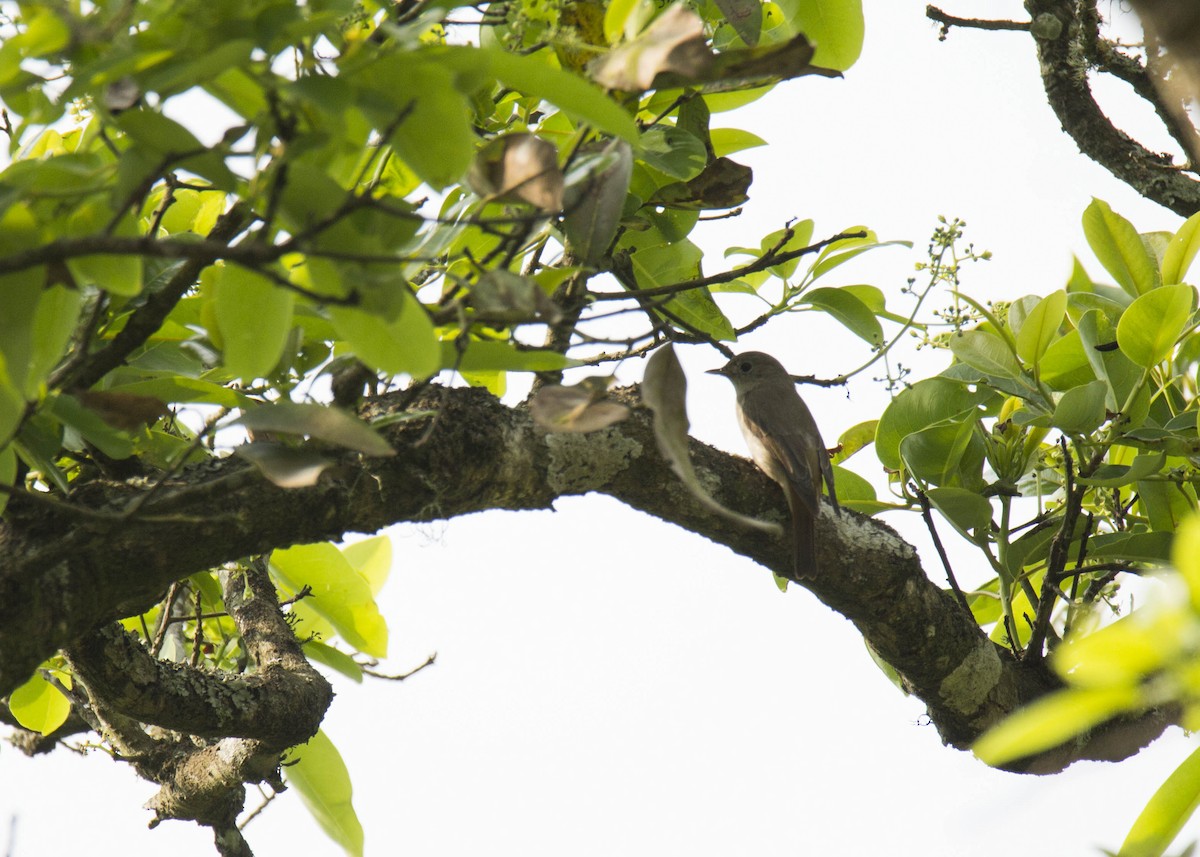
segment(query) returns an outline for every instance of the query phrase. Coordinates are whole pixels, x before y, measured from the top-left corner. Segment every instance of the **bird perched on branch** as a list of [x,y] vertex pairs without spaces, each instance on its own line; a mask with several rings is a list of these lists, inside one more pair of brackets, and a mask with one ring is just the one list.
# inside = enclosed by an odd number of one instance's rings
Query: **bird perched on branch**
[[733,383],[737,398],[737,416],[752,457],[757,466],[782,487],[788,501],[792,519],[794,579],[817,574],[815,531],[823,480],[835,512],[840,513],[835,491],[831,462],[814,418],[796,390],[793,379],[776,359],[762,352],[747,352],[734,357],[722,368],[707,371],[726,377]]

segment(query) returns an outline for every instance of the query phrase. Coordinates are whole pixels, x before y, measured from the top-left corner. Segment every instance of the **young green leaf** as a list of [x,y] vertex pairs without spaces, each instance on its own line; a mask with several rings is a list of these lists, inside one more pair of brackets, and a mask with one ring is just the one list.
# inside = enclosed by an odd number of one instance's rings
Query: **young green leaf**
[[1026,364],[1036,367],[1048,348],[1060,336],[1059,331],[1066,313],[1067,295],[1065,290],[1058,290],[1043,298],[1029,311],[1020,325],[1016,338],[1017,353]]
[[378,595],[390,574],[392,566],[392,543],[387,535],[377,535],[343,546],[341,550],[344,557],[369,583],[373,595]]
[[966,331],[950,338],[950,349],[957,359],[988,375],[1014,379],[1022,377],[1022,367],[1008,345],[1001,337],[986,330],[977,329]]
[[470,341],[460,356],[457,344],[453,341],[442,341],[441,348],[443,365],[447,368],[455,367],[459,372],[478,373],[505,371],[544,372],[561,370],[577,364],[577,362],[556,351],[536,349],[521,349],[508,342],[490,341]]
[[1068,390],[1057,403],[1052,419],[1052,424],[1065,432],[1072,434],[1088,434],[1104,423],[1106,419],[1105,403],[1108,385],[1103,381],[1097,380]]
[[318,731],[307,743],[292,750],[296,762],[282,766],[288,784],[294,786],[311,813],[329,837],[353,857],[363,857],[364,835],[352,803],[352,787],[348,771],[339,752],[323,731]]
[[974,754],[988,765],[997,766],[1052,748],[1128,709],[1136,707],[1140,697],[1137,687],[1118,686],[1095,689],[1067,689],[1050,694],[1019,710],[985,733],[972,747]]
[[854,293],[841,288],[815,288],[805,292],[799,300],[827,313],[852,332],[873,346],[881,345],[883,341],[882,327],[874,314]]
[[1190,216],[1171,239],[1167,246],[1162,265],[1162,277],[1164,285],[1182,283],[1200,247],[1200,212]]
[[[24,728],[47,736],[60,727],[66,720],[71,710],[71,704],[61,691],[47,680],[40,669],[29,680],[12,692],[7,703],[16,721]],[[62,671],[56,671],[56,675],[68,687],[72,686],[70,676]]]
[[860,56],[864,40],[865,26],[861,0],[811,0],[796,4],[789,22],[796,32],[802,33],[817,47],[811,61],[814,65],[842,71],[849,69]]
[[291,328],[294,293],[278,286],[262,274],[233,264],[216,267],[211,289],[215,315],[223,342],[225,365],[234,375],[248,381],[269,375],[279,362]]
[[1187,822],[1200,806],[1200,749],[1197,749],[1165,780],[1136,819],[1120,849],[1120,857],[1162,857]]
[[1178,284],[1158,288],[1141,295],[1124,312],[1117,327],[1117,341],[1123,353],[1136,364],[1147,369],[1152,367],[1168,357],[1190,319],[1196,299],[1194,286]]
[[390,374],[406,373],[417,379],[426,379],[441,368],[441,352],[433,325],[424,309],[415,297],[410,294],[402,297],[403,305],[400,313],[390,320],[365,308],[329,306],[329,314],[338,335],[348,343],[362,362],[376,370]]
[[270,560],[272,571],[295,593],[307,584],[316,596],[300,602],[329,622],[341,638],[359,651],[376,658],[387,657],[388,631],[385,619],[379,612],[369,583],[348,561],[334,545],[326,542],[299,546],[273,552]]
[[1145,246],[1132,224],[1116,212],[1104,201],[1095,198],[1083,214],[1083,228],[1090,247],[1105,268],[1125,291],[1134,297],[1146,294],[1161,283],[1160,273],[1155,259]]

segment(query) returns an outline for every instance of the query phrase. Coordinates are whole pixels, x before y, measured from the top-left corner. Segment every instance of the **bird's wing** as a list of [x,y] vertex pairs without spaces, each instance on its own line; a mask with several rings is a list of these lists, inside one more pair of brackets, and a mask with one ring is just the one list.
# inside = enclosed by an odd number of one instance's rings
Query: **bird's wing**
[[819,482],[819,470],[813,467],[813,459],[810,440],[801,432],[790,432],[781,436],[770,434],[763,438],[764,445],[775,460],[781,464],[798,498],[810,515],[815,516],[819,514],[818,498],[820,493]]

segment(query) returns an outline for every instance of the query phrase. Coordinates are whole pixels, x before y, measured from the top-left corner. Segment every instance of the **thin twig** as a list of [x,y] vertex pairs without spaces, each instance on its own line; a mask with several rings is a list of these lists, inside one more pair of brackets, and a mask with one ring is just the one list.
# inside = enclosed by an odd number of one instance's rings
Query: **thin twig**
[[948,557],[934,523],[931,513],[931,505],[928,497],[924,491],[918,489],[916,493],[922,510],[922,515],[946,574],[950,587],[958,602],[968,615],[974,619],[974,615],[966,598],[957,581]]

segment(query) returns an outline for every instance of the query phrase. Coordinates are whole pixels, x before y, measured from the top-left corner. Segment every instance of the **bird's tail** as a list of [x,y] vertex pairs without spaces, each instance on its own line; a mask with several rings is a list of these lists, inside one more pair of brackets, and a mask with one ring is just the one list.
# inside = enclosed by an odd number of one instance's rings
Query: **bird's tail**
[[794,575],[796,580],[814,576],[818,573],[815,533],[815,518],[798,498],[789,497],[792,516],[792,528]]

